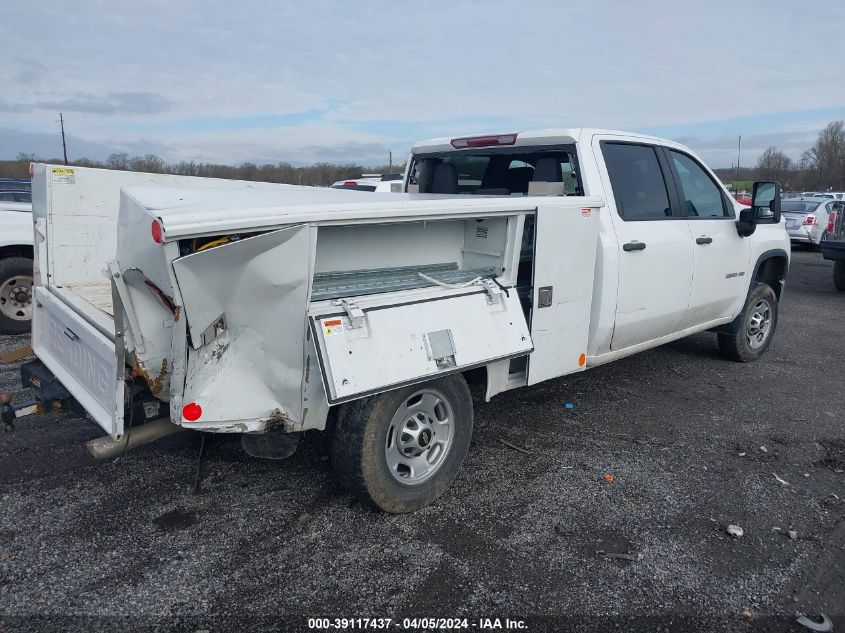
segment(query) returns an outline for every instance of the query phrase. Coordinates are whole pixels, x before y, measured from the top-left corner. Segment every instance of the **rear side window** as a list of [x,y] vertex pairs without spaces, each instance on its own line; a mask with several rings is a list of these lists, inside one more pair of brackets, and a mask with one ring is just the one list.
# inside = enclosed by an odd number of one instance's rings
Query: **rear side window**
[[671,157],[676,171],[680,180],[682,201],[687,217],[721,218],[726,216],[726,209],[721,191],[701,165],[687,155],[670,150]]
[[603,143],[602,151],[605,159],[618,211],[621,217],[627,221],[665,219],[672,215],[665,179],[654,148],[650,146],[614,143]]

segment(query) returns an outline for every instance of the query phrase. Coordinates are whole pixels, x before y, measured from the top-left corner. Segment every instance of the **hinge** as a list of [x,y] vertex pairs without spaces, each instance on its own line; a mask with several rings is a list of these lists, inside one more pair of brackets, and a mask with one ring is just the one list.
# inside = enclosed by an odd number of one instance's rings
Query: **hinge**
[[364,326],[365,313],[357,304],[354,300],[348,299],[342,299],[340,303],[345,310],[350,321],[350,329],[357,329]]

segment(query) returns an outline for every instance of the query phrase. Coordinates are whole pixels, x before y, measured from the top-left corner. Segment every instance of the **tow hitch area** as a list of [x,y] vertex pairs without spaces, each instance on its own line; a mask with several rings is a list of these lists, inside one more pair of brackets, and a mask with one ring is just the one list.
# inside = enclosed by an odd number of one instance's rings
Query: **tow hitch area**
[[40,411],[48,411],[60,408],[72,399],[71,395],[52,373],[41,361],[36,360],[25,363],[21,367],[21,380],[22,386],[34,389],[38,393],[37,400],[41,407]]

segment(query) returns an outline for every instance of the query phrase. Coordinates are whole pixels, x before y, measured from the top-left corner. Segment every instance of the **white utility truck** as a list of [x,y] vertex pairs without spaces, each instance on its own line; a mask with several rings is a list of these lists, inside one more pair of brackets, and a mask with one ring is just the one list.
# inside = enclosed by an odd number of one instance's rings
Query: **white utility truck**
[[51,165],[36,165],[33,182],[36,237],[33,346],[41,363],[22,368],[30,383],[51,389],[49,399],[75,400],[121,447],[182,427],[209,432],[241,433],[243,446],[251,455],[281,457],[289,454],[301,432],[314,429],[331,432],[332,461],[339,478],[352,492],[389,512],[413,511],[435,500],[453,482],[469,448],[474,411],[465,375],[486,376],[486,397],[580,371],[704,330],[716,331],[723,355],[742,362],[758,358],[771,343],[789,257],[789,241],[780,218],[778,184],[756,183],[754,207],[743,209],[693,153],[677,143],[631,134],[578,129],[440,140],[415,145],[401,193],[365,195],[338,190],[193,179],[77,168],[70,179]]

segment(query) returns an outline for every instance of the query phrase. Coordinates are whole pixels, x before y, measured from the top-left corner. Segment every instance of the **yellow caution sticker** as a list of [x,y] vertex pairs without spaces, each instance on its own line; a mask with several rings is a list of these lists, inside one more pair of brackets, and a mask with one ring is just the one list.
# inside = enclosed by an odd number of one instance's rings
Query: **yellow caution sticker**
[[52,182],[55,184],[64,184],[71,185],[75,184],[75,168],[68,168],[54,167],[52,171]]

